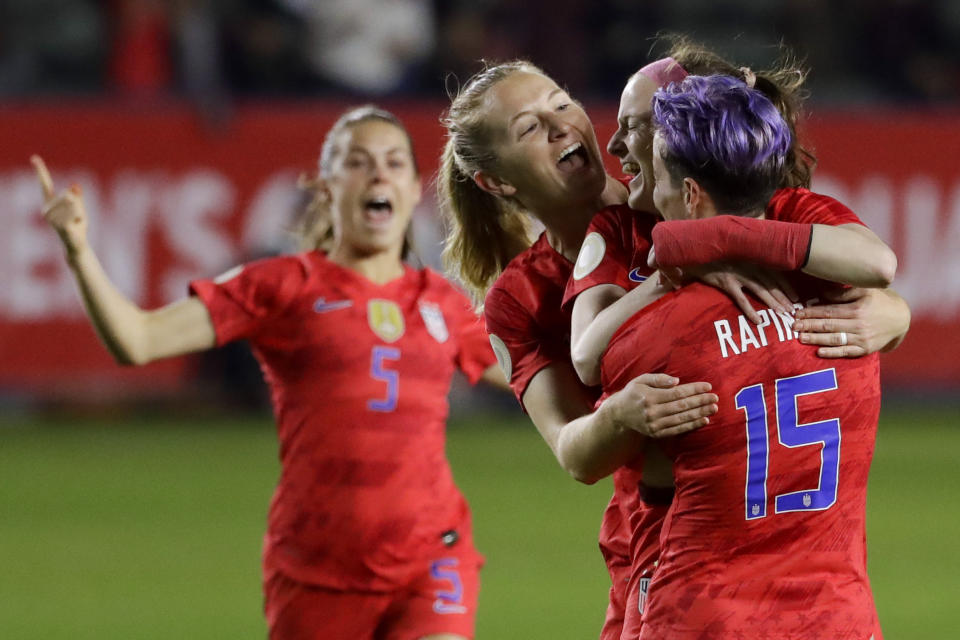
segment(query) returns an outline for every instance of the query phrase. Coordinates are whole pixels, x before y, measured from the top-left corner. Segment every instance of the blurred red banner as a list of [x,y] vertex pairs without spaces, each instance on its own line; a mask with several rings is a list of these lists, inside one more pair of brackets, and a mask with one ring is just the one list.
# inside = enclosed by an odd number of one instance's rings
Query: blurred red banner
[[[184,105],[136,106],[99,103],[0,107],[0,215],[5,231],[0,238],[0,391],[61,395],[172,392],[190,383],[188,364],[181,358],[135,370],[119,368],[104,351],[86,320],[58,241],[39,216],[40,189],[27,160],[33,152],[45,157],[59,189],[77,182],[83,189],[91,222],[91,242],[117,286],[141,306],[155,307],[184,296],[189,279],[215,275],[242,261],[286,247],[285,229],[305,200],[295,186],[298,174],[313,170],[324,133],[346,105],[326,103],[237,107],[226,124],[210,124]],[[960,341],[951,337],[960,328],[960,114],[864,113],[819,113],[806,131],[820,161],[814,188],[844,201],[898,252],[901,267],[894,287],[912,304],[913,323],[910,335],[898,351],[883,357],[886,382],[913,387],[960,388]],[[428,196],[414,220],[425,258],[430,263],[439,251],[440,239],[432,181],[444,139],[439,121],[444,105],[436,103],[386,104],[408,125],[416,144]],[[614,128],[616,105],[590,107],[602,145]]]

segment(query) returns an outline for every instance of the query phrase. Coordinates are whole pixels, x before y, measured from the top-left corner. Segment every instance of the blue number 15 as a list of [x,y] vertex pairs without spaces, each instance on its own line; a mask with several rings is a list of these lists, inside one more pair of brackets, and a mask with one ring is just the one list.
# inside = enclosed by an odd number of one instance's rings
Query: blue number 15
[[[841,434],[839,418],[799,425],[797,413],[797,397],[837,389],[836,372],[832,368],[776,381],[776,427],[780,444],[790,448],[822,444],[819,483],[818,488],[777,495],[775,499],[775,513],[824,510],[832,506],[837,498]],[[745,411],[747,419],[747,467],[745,501],[747,521],[767,516],[767,478],[769,470],[768,418],[762,383],[740,389],[735,398],[737,408]]]

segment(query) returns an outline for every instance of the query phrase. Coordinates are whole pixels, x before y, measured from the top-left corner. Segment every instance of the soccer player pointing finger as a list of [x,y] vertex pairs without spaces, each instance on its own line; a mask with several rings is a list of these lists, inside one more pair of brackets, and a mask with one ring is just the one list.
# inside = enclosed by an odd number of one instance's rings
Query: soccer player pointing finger
[[456,368],[473,380],[503,381],[481,323],[466,297],[431,270],[411,268],[403,262],[409,222],[422,190],[409,133],[392,114],[370,106],[346,112],[330,130],[322,147],[317,175],[308,181],[315,195],[303,229],[310,250],[238,266],[217,278],[193,281],[189,297],[154,311],[140,309],[113,286],[86,241],[86,219],[79,191],[57,195],[42,160],[34,159],[46,200],[45,217],[60,235],[88,313],[105,344],[119,362],[136,364],[207,349],[243,338],[249,341],[270,386],[280,445],[281,475],[270,506],[263,558],[265,611],[272,640],[459,640],[472,639],[482,558],[473,546],[469,508],[454,482],[444,449],[447,391]]

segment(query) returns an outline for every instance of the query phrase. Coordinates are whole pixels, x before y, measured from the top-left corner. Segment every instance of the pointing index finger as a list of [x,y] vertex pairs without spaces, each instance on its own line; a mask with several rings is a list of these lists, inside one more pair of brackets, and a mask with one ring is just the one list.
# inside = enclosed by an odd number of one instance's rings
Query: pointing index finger
[[51,200],[54,196],[54,188],[52,179],[48,170],[43,160],[38,155],[34,155],[29,158],[37,173],[43,192],[45,200]]

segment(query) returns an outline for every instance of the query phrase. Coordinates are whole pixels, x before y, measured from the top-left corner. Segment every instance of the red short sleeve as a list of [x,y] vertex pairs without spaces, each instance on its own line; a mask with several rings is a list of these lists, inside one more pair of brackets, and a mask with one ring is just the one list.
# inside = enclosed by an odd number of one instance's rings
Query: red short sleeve
[[569,309],[578,295],[588,289],[601,284],[614,284],[628,290],[633,286],[628,279],[633,249],[629,221],[624,219],[622,207],[611,207],[598,212],[591,221],[572,274],[566,286],[563,301],[563,308]]
[[835,199],[828,196],[812,192],[806,189],[779,189],[771,199],[767,209],[768,218],[785,222],[819,224],[838,226],[851,223],[866,226],[853,211]]
[[190,293],[197,296],[208,309],[216,333],[216,344],[220,346],[234,340],[253,337],[260,329],[265,321],[285,309],[306,278],[306,268],[296,257],[283,257],[262,260],[235,267],[215,278],[197,280],[190,283]]
[[[526,308],[507,292],[494,286],[488,293],[485,304],[485,323],[496,358],[518,400],[523,405],[522,398],[531,379],[542,369],[558,360],[558,354],[549,351],[549,344],[543,341],[531,309]],[[568,362],[570,354],[565,354]]]
[[467,297],[458,291],[454,290],[446,302],[447,311],[454,320],[456,334],[458,342],[458,349],[456,357],[457,366],[467,377],[471,384],[475,384],[489,367],[497,362],[486,332],[483,320],[474,310]]

